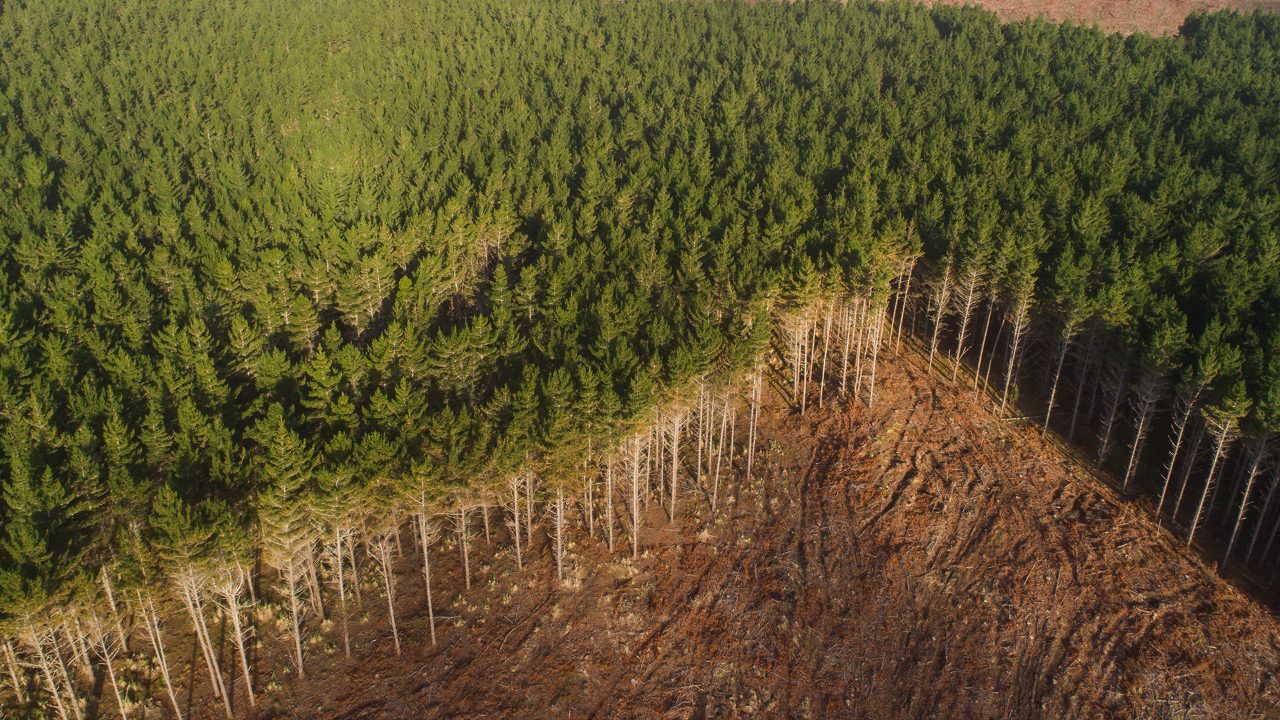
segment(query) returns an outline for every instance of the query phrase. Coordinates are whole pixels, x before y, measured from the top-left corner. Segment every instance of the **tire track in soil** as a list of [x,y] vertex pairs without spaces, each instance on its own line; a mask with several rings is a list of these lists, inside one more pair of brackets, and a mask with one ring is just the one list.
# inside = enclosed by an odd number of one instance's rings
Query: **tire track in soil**
[[[416,636],[398,660],[379,644],[353,665],[318,657],[312,679],[290,688],[269,717],[662,717],[967,717],[1168,716],[1265,716],[1266,704],[1279,702],[1280,636],[1276,619],[1183,556],[1131,508],[1117,504],[1032,429],[1002,423],[967,389],[931,379],[919,361],[886,357],[875,408],[838,399],[800,419],[777,405],[765,409],[755,483],[729,482],[719,521],[704,520],[708,509],[691,503],[678,541],[650,547],[638,563],[606,554],[600,541],[574,536],[571,586],[555,591],[554,566],[542,539],[520,573],[504,547],[473,571],[476,589],[460,603],[456,553],[441,553],[437,589],[445,612],[461,620],[441,628],[441,648],[431,651]],[[356,633],[376,638],[388,631],[371,593]],[[419,608],[418,583],[404,583],[401,606]],[[401,617],[405,628],[426,628],[423,611]]]

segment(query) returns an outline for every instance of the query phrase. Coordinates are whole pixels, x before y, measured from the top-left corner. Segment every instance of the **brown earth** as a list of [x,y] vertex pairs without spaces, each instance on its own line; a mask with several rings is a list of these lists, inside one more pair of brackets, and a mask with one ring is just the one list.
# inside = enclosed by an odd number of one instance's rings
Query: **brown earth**
[[1106,31],[1127,33],[1144,32],[1158,35],[1176,33],[1186,17],[1194,12],[1210,12],[1228,9],[1247,12],[1257,9],[1280,12],[1280,0],[975,0],[934,0],[957,5],[977,5],[989,9],[1005,20],[1015,20],[1041,16],[1054,21],[1070,20],[1080,25],[1091,26],[1095,25]]
[[[860,402],[796,415],[778,407],[765,414],[759,477],[727,486],[714,519],[705,494],[692,490],[675,526],[655,507],[648,517],[642,558],[632,563],[622,546],[611,556],[600,534],[588,539],[576,515],[568,584],[560,588],[545,537],[518,573],[503,529],[487,546],[476,522],[471,592],[464,591],[456,546],[442,542],[432,551],[440,644],[430,646],[422,581],[407,536],[396,604],[405,654],[395,658],[380,588],[368,566],[353,661],[343,661],[336,626],[312,638],[307,680],[288,673],[283,628],[262,627],[257,683],[271,689],[258,714],[263,718],[595,717],[599,718],[830,717],[1116,717],[1239,718],[1280,717],[1280,619],[1210,570],[1131,503],[1123,501],[1029,426],[1001,420],[970,392],[927,378],[919,359],[887,362],[872,410]],[[217,717],[213,706],[196,716]]]

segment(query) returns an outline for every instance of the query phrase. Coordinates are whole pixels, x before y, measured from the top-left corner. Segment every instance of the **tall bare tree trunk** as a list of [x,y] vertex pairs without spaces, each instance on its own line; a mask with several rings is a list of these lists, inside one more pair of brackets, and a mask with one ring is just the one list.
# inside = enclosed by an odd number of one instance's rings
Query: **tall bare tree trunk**
[[387,601],[390,625],[393,633],[393,640],[397,657],[401,654],[401,646],[399,638],[394,607],[395,592],[394,551],[394,539],[389,532],[383,532],[374,541],[373,546],[384,583],[384,589]]
[[9,640],[5,640],[3,644],[5,652],[7,668],[14,688],[16,698],[19,704],[24,704],[27,702],[24,683],[20,677],[16,655]]
[[170,670],[165,651],[159,623],[159,619],[149,598],[144,599],[139,591],[137,595],[139,605],[142,611],[147,632],[166,690],[169,699],[177,720],[182,720],[183,715],[172,684]]
[[57,640],[56,628],[50,628],[51,647],[54,658],[57,662],[55,666],[67,690],[70,701],[70,705],[77,720],[82,720],[82,713],[79,700],[76,695],[75,686]]
[[128,720],[128,712],[119,685],[114,666],[113,659],[120,647],[112,648],[109,633],[95,612],[91,618],[92,623],[90,629],[91,639],[97,654],[107,671],[108,679],[121,716],[121,720]]
[[934,308],[934,322],[930,341],[928,363],[929,372],[932,373],[934,366],[933,361],[939,345],[939,338],[943,320],[950,302],[952,288],[951,267],[948,263],[944,268],[943,275],[935,286],[932,297]]
[[749,483],[752,478],[752,472],[755,450],[760,401],[762,378],[762,370],[757,368],[752,384],[751,407],[750,406],[746,477]]
[[1199,525],[1206,500],[1213,485],[1217,468],[1232,428],[1231,423],[1223,421],[1216,439],[1214,454],[1199,503],[1194,514],[1187,541],[1187,547],[1192,546]]
[[868,298],[862,298],[858,299],[857,341],[854,356],[855,371],[854,398],[861,398],[860,390],[862,382],[863,372],[864,344],[870,328],[868,320],[870,302]]
[[458,513],[457,530],[459,541],[459,547],[464,570],[464,575],[465,589],[470,592],[471,586],[471,580],[469,562],[469,533],[467,519],[467,505],[464,503],[460,505]]
[[847,387],[851,338],[853,330],[853,311],[849,304],[846,302],[842,304],[842,335],[843,345],[841,367],[841,375],[840,392],[841,396],[846,395]]
[[205,620],[203,606],[200,600],[197,582],[193,575],[189,575],[179,580],[180,595],[191,619],[198,643],[204,658],[210,676],[211,688],[214,696],[222,701],[224,711],[229,720],[234,720],[234,714],[225,688],[219,663]]
[[1201,422],[1198,426],[1192,443],[1191,450],[1181,474],[1179,490],[1171,516],[1176,519],[1192,474],[1198,460],[1201,446],[1206,430],[1205,424]]
[[287,560],[287,567],[284,571],[286,586],[288,592],[292,634],[294,642],[294,662],[300,678],[305,677],[305,673],[303,657],[301,631],[301,622],[300,618],[301,610],[299,597],[297,557]]
[[[225,617],[231,621],[233,638],[240,661],[249,704],[252,708],[256,703],[252,685],[252,677],[246,647],[247,630],[241,620],[240,612],[241,608],[240,595],[246,585],[247,579],[241,567],[237,565],[234,571],[229,569],[225,572],[237,574],[224,576],[214,589],[222,599],[222,607]],[[345,598],[343,602],[344,626],[345,633]]]
[[1096,325],[1093,325],[1090,330],[1079,373],[1072,414],[1067,435],[1068,444],[1073,442],[1078,420],[1080,405],[1085,391],[1088,378],[1094,364],[1094,350],[1097,332]]
[[957,379],[960,366],[966,350],[965,346],[968,339],[968,326],[972,313],[974,301],[978,288],[980,276],[975,268],[969,272],[964,280],[963,300],[960,309],[961,319],[953,362],[953,371],[951,377],[952,383]]
[[979,353],[974,370],[974,376],[973,389],[977,391],[979,384],[982,371],[983,362],[986,355],[986,349],[991,321],[993,315],[995,302],[996,299],[994,290],[992,290],[987,304],[987,311],[979,344]]
[[118,606],[115,599],[113,587],[110,580],[107,568],[104,566],[100,568],[99,577],[107,600],[115,630],[121,641],[123,649],[128,652],[128,636],[124,631],[119,612]]
[[712,514],[716,512],[718,504],[718,492],[720,484],[720,474],[724,448],[726,429],[728,424],[729,414],[729,401],[726,396],[725,406],[721,414],[721,420],[719,434],[719,438],[716,444],[716,456],[714,470],[712,501]]
[[615,529],[613,499],[614,499],[614,489],[613,485],[614,473],[614,464],[612,460],[606,462],[606,504],[605,515],[608,550],[612,555],[615,547]]
[[1111,446],[1116,419],[1119,413],[1119,409],[1125,398],[1127,372],[1123,359],[1109,365],[1109,370],[1104,377],[1106,404],[1105,413],[1102,418],[1101,432],[1099,439],[1099,446],[1095,461],[1100,467],[1104,464]]
[[827,364],[829,349],[829,343],[833,320],[833,311],[828,304],[823,334],[823,343],[821,361],[821,368],[819,384],[819,408],[823,407],[825,391],[827,371]]
[[1220,566],[1221,571],[1225,569],[1242,527],[1248,510],[1253,488],[1260,471],[1262,461],[1266,455],[1267,445],[1266,440],[1264,439],[1256,442],[1252,449],[1250,464],[1245,487],[1239,509],[1228,544],[1221,561]]
[[1029,312],[1029,299],[1026,295],[1022,295],[1016,299],[1012,314],[1011,324],[1010,351],[1004,380],[999,413],[1002,418],[1005,414],[1011,383],[1017,372],[1020,346],[1026,331]]
[[525,515],[526,529],[526,545],[532,552],[533,538],[533,532],[534,504],[533,500],[535,477],[532,473],[526,473],[525,478],[526,482],[525,487],[526,511]]
[[1245,560],[1246,564],[1251,562],[1255,551],[1257,542],[1277,495],[1277,491],[1280,487],[1280,464],[1277,464],[1275,473],[1265,499],[1263,508],[1257,519],[1246,554]]
[[513,530],[512,534],[515,542],[516,557],[518,570],[523,568],[522,558],[521,535],[523,530],[520,519],[520,486],[522,482],[522,476],[517,476],[510,481],[510,487],[512,494]]
[[1122,490],[1127,491],[1127,486],[1132,479],[1149,429],[1149,421],[1154,411],[1158,392],[1158,382],[1155,376],[1146,373],[1141,381],[1134,398],[1135,408],[1138,416],[1133,440],[1122,483]]
[[1186,427],[1194,407],[1196,397],[1187,398],[1177,398],[1182,405],[1182,411],[1174,421],[1174,438],[1169,459],[1167,464],[1166,473],[1162,483],[1162,489],[1156,511],[1157,518],[1159,518],[1168,492],[1173,474],[1184,437]]
[[[429,555],[430,548],[436,538],[437,532],[428,519],[425,508],[425,498],[423,498],[423,505],[418,517],[419,539],[422,550],[422,569],[426,591],[431,642],[434,647],[437,641],[432,592]],[[514,534],[518,547],[519,541],[519,520],[517,515],[515,522],[516,530]],[[519,499],[517,494],[514,506],[518,514]],[[519,551],[517,547],[517,556],[519,559]]]
[[895,353],[900,353],[901,340],[905,323],[908,303],[910,302],[910,291],[915,264],[917,260],[913,259],[907,262],[906,284],[903,293],[903,299],[900,310],[900,317],[898,321],[895,343]]
[[875,382],[877,367],[878,352],[881,344],[884,321],[884,309],[880,308],[876,314],[876,323],[873,331],[872,329],[874,341],[872,345],[869,384],[868,407],[874,406],[875,386]]
[[641,436],[636,436],[633,440],[633,453],[631,467],[631,527],[632,555],[633,559],[638,558],[638,552],[639,542],[638,537],[640,526],[640,494],[639,489],[641,465]]
[[557,495],[555,507],[555,555],[557,570],[557,578],[562,585],[564,581],[563,563],[564,557],[563,531],[564,523],[564,505],[563,492],[562,488],[557,487]]
[[350,649],[349,617],[348,606],[346,596],[346,587],[344,567],[345,561],[343,554],[343,529],[337,525],[334,529],[334,559],[336,580],[339,591],[340,607],[344,655],[348,660],[351,656]]
[[1042,438],[1046,437],[1051,425],[1052,412],[1055,406],[1057,391],[1063,365],[1070,348],[1071,342],[1074,332],[1069,328],[1064,328],[1059,340],[1059,348],[1057,361],[1051,385],[1051,390],[1048,402],[1042,433]]
[[[68,720],[68,714],[62,693],[62,684],[58,675],[54,671],[53,661],[49,658],[44,649],[43,633],[31,623],[28,630],[28,639],[37,656],[37,664],[49,687],[51,698],[55,709],[62,720]],[[78,719],[80,715],[78,705],[78,700],[74,697],[74,688],[67,688],[71,695],[69,704],[75,711]],[[56,637],[51,641],[56,644]]]
[[678,453],[679,449],[682,414],[678,412],[672,417],[671,440],[670,478],[670,515],[673,522],[677,515],[677,502],[679,457]]

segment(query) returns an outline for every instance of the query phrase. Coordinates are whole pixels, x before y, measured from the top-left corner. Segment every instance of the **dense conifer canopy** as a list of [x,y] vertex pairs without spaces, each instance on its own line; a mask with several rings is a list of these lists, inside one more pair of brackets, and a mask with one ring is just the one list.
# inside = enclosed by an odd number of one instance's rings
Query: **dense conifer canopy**
[[1002,25],[985,11],[886,2],[778,3],[551,0],[289,0],[7,2],[0,17],[0,143],[0,617],[15,620],[91,590],[102,565],[126,583],[144,584],[180,565],[227,562],[256,542],[281,559],[351,505],[410,492],[448,498],[495,486],[530,464],[556,471],[589,440],[604,441],[696,376],[749,363],[767,340],[773,308],[818,294],[887,296],[902,264],[913,257],[1002,309],[1030,299],[1046,337],[1109,337],[1136,377],[1147,373],[1248,434],[1280,431],[1280,19],[1267,14],[1192,16],[1176,38],[1125,37],[1035,21]]

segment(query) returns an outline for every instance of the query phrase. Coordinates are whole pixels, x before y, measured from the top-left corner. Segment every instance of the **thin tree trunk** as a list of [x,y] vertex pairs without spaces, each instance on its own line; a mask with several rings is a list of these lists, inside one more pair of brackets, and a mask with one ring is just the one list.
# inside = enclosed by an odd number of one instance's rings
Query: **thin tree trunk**
[[305,678],[302,647],[300,615],[301,610],[298,596],[297,559],[292,557],[288,562],[288,567],[285,573],[285,577],[289,598],[292,634],[294,642],[294,662],[300,678]]
[[977,390],[982,372],[983,363],[986,353],[986,348],[989,332],[991,320],[993,315],[995,299],[993,292],[989,300],[981,337],[979,344],[979,354],[974,369],[974,375],[973,390]]
[[[62,720],[68,720],[68,713],[63,701],[61,685],[53,671],[52,662],[45,653],[40,632],[33,626],[28,630],[30,637],[30,642],[37,655],[38,666],[45,677],[55,709]],[[79,716],[78,704],[72,690],[71,705],[76,711],[77,718]],[[56,644],[56,638],[52,641]]]
[[1177,458],[1180,451],[1186,427],[1193,410],[1195,397],[1183,401],[1184,409],[1180,416],[1175,420],[1175,434],[1158,504],[1156,510],[1157,519],[1159,518],[1169,489]]
[[858,301],[857,332],[857,341],[854,353],[855,374],[854,397],[859,399],[863,373],[862,361],[864,356],[863,348],[865,338],[869,327],[868,318],[870,301],[861,297]]
[[638,558],[638,549],[639,545],[638,536],[640,525],[640,494],[639,489],[641,458],[641,441],[639,435],[634,440],[631,479],[631,525],[632,553],[633,559]]
[[715,514],[718,503],[718,492],[720,484],[720,477],[725,439],[725,435],[729,417],[728,399],[726,397],[726,406],[721,414],[721,421],[720,425],[719,438],[716,444],[716,456],[714,472],[712,499],[712,513]]
[[[240,617],[240,601],[239,592],[246,582],[242,570],[240,575],[232,585],[224,585],[221,589],[226,615],[231,620],[234,639],[240,660],[249,704],[252,708],[256,703],[252,685],[251,673],[245,640],[246,632]],[[344,634],[346,629],[345,602],[345,597],[343,601],[343,614]]]
[[933,297],[934,305],[934,324],[931,336],[928,363],[929,372],[932,374],[934,366],[933,361],[939,345],[939,337],[947,307],[950,303],[951,287],[951,266],[946,265],[940,285],[935,289]]
[[900,352],[901,341],[906,318],[907,308],[910,301],[910,291],[915,264],[915,260],[908,262],[908,267],[905,287],[900,312],[900,318],[898,322],[895,343],[895,354]]
[[394,609],[394,574],[392,545],[393,539],[385,535],[375,540],[375,548],[384,583],[390,622],[395,650],[397,656],[401,655],[401,647],[398,635],[398,629]]
[[841,377],[840,392],[841,396],[845,396],[847,389],[847,384],[849,363],[850,343],[853,327],[852,310],[846,302],[843,306],[843,320],[842,324],[843,328],[843,346],[841,368]]
[[884,321],[884,309],[882,308],[876,312],[876,324],[873,331],[874,335],[874,342],[872,346],[869,384],[868,407],[874,406],[875,382],[877,367],[878,351],[881,343]]
[[678,455],[682,418],[680,413],[676,413],[672,420],[671,440],[670,483],[670,515],[673,522],[677,515],[677,502],[679,457]]
[[1267,446],[1265,441],[1261,441],[1255,447],[1240,506],[1229,541],[1220,565],[1220,570],[1225,570],[1227,564],[1242,527],[1249,506],[1249,502],[1255,482],[1260,470],[1262,460],[1265,456]]
[[190,616],[199,646],[205,660],[211,683],[211,689],[215,697],[222,701],[225,713],[229,719],[233,719],[234,715],[226,690],[223,684],[222,674],[205,620],[203,607],[199,599],[195,580],[192,576],[180,580],[180,596]]
[[128,712],[121,693],[114,668],[113,659],[115,653],[110,646],[108,633],[95,611],[92,616],[92,637],[100,658],[106,668],[109,682],[121,716],[121,720],[128,720]]
[[512,499],[513,497],[512,507],[514,528],[513,535],[516,547],[517,567],[522,570],[523,566],[522,561],[522,555],[521,540],[522,528],[520,518],[520,496],[519,487],[522,479],[519,477],[511,481]]
[[1065,330],[1059,340],[1060,346],[1052,383],[1042,434],[1042,438],[1046,437],[1049,430],[1052,413],[1055,405],[1057,390],[1062,368],[1071,343],[1071,334]]
[[459,512],[457,528],[459,539],[459,544],[464,571],[465,590],[470,591],[471,587],[471,580],[469,564],[469,549],[467,519],[467,506],[464,504],[459,507]]
[[830,307],[828,307],[823,335],[823,345],[821,361],[821,368],[819,384],[819,408],[823,407],[825,391],[830,336],[833,322],[833,316]]
[[1277,489],[1280,489],[1280,465],[1277,466],[1261,512],[1257,519],[1246,554],[1245,564],[1251,563],[1257,542],[1259,538],[1267,517],[1277,496]]
[[24,685],[20,677],[16,655],[9,640],[5,640],[4,647],[6,658],[7,668],[11,678],[17,700],[20,705],[27,703]]
[[752,385],[751,408],[750,406],[746,477],[747,481],[751,482],[755,450],[762,378],[760,369],[757,369]]
[[347,552],[350,569],[351,579],[349,583],[354,592],[357,606],[363,607],[362,592],[360,587],[359,576],[355,553],[356,537],[361,536],[367,536],[364,527],[364,523],[362,520],[358,536],[356,528],[351,528],[347,534],[345,546]]
[[1171,517],[1176,520],[1186,490],[1189,484],[1191,474],[1196,464],[1205,432],[1204,424],[1200,424],[1197,428],[1196,434],[1192,444],[1191,450],[1181,476],[1179,490]]
[[1011,383],[1018,369],[1019,349],[1026,329],[1029,299],[1023,295],[1016,302],[1013,313],[1009,357],[1001,397],[999,416],[1004,417],[1008,399]]
[[[305,575],[309,588],[311,603],[318,619],[323,620],[325,615],[322,596],[312,543],[308,542],[306,546],[305,556]],[[402,552],[399,547],[399,532],[396,535],[398,552]]]
[[534,506],[533,499],[535,478],[532,473],[525,473],[526,489],[526,511],[525,515],[526,529],[526,545],[532,552],[533,538],[533,510]]
[[75,625],[75,632],[64,619],[60,626],[70,646],[73,659],[85,673],[85,677],[92,678],[93,674],[92,664],[89,658],[89,653],[87,647],[83,641],[83,632],[80,626],[78,617],[73,618]]
[[1127,491],[1127,487],[1135,472],[1138,460],[1141,455],[1141,449],[1146,440],[1149,420],[1154,409],[1156,393],[1155,380],[1149,376],[1143,380],[1138,390],[1137,401],[1138,418],[1135,430],[1135,434],[1122,483],[1122,491]]
[[555,553],[558,579],[560,583],[564,583],[563,562],[564,555],[563,540],[564,510],[564,505],[563,492],[562,488],[557,487],[557,496],[555,510]]
[[[436,533],[434,528],[429,527],[424,502],[422,504],[422,509],[418,516],[419,539],[422,550],[422,567],[427,599],[431,642],[433,646],[437,643],[436,629],[434,615],[429,558],[430,548],[434,541]],[[517,515],[515,522],[516,530],[514,534],[516,538],[518,563],[519,563],[519,520]],[[517,495],[514,505],[517,512],[519,504]]]
[[614,495],[613,481],[614,467],[613,462],[609,461],[606,465],[606,508],[605,513],[607,541],[610,554],[614,553],[615,541],[615,529],[613,501]]
[[342,534],[341,528],[334,528],[336,577],[339,591],[341,619],[343,639],[344,657],[351,658],[348,608],[346,594]]
[[50,631],[52,650],[54,658],[57,662],[55,668],[59,673],[67,689],[70,702],[69,703],[77,720],[82,720],[82,715],[80,704],[75,693],[75,688],[70,676],[57,639],[56,630],[52,629]]
[[968,339],[968,327],[973,308],[974,297],[977,292],[978,282],[978,273],[972,270],[965,282],[966,289],[964,302],[961,307],[961,320],[953,363],[953,369],[951,381],[955,382],[958,376],[959,369],[965,353],[965,345]]
[[1123,361],[1113,364],[1106,380],[1107,405],[1102,423],[1102,428],[1097,455],[1095,459],[1097,464],[1101,466],[1106,462],[1106,458],[1111,446],[1113,432],[1120,406],[1125,398],[1126,382],[1126,372]]
[[1088,342],[1085,349],[1083,360],[1080,369],[1072,414],[1067,436],[1068,443],[1073,442],[1078,420],[1080,406],[1086,387],[1086,382],[1094,364],[1093,359],[1093,352],[1097,332],[1095,324],[1091,329],[1088,335]]
[[183,715],[172,684],[171,677],[159,624],[159,620],[149,599],[144,600],[139,591],[137,595],[139,604],[142,610],[149,640],[150,640],[166,690],[177,720],[182,720]]
[[99,577],[105,593],[111,613],[112,619],[117,635],[120,639],[124,650],[128,652],[128,636],[124,631],[110,578],[105,566],[100,569]]
[[1205,483],[1200,500],[1193,518],[1186,545],[1191,548],[1199,525],[1202,512],[1211,488],[1214,482],[1216,469],[1223,453],[1231,427],[1229,423],[1224,422],[1215,444],[1215,453]]
[[993,347],[987,358],[986,368],[982,378],[982,388],[981,392],[986,393],[990,391],[990,377],[999,352],[1000,342],[1003,337],[1007,324],[1007,315],[1002,313],[1000,319],[1000,323],[996,336],[992,342]]

